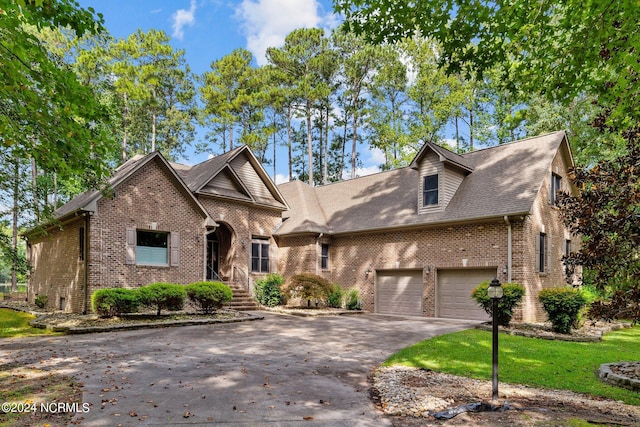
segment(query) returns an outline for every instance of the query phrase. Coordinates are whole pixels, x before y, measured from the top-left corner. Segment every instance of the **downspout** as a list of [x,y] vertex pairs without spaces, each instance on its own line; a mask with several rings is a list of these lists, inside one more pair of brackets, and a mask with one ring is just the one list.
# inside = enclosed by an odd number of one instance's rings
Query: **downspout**
[[316,240],[315,247],[315,273],[317,275],[319,275],[319,260],[318,253],[319,255],[318,247],[320,239],[323,237],[323,233],[321,231],[318,236]]
[[507,283],[512,283],[512,225],[510,222],[509,217],[505,214],[504,220],[508,227],[507,248]]
[[84,215],[85,226],[84,241],[84,252],[83,256],[84,260],[84,289],[85,293],[84,298],[84,307],[83,314],[88,314],[89,298],[89,258],[90,254],[89,245],[89,241],[90,213],[86,212]]

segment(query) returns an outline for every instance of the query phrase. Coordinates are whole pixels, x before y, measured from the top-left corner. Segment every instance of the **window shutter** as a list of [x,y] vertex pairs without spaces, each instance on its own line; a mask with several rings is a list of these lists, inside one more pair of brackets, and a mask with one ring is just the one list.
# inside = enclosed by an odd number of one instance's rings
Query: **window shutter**
[[551,273],[553,256],[552,246],[551,241],[552,243],[552,237],[549,233],[546,237],[546,242],[545,246],[547,258],[547,266],[546,271],[550,273]]
[[540,267],[541,269],[540,262],[540,257],[541,243],[542,235],[538,234],[535,244],[535,250],[536,248],[535,254],[536,272],[540,272]]
[[170,250],[170,266],[179,266],[180,262],[180,232],[171,232],[170,237],[171,235]]
[[135,228],[126,228],[126,239],[125,252],[126,250],[125,263],[127,265],[131,265],[136,263],[136,230]]

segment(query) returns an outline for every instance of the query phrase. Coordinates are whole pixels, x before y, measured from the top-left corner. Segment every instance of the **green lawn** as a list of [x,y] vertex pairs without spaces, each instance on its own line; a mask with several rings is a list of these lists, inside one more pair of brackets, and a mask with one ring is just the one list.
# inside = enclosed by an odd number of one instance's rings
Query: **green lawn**
[[0,338],[19,337],[23,337],[41,335],[61,335],[44,329],[34,328],[29,325],[29,322],[36,318],[33,315],[8,309],[0,308]]
[[[626,329],[606,334],[602,342],[584,343],[554,341],[499,334],[499,381],[555,389],[564,389],[623,401],[629,404],[640,405],[640,393],[607,385],[595,376],[600,364],[622,361],[640,360],[640,325],[630,329]],[[441,336],[420,342],[391,356],[384,365],[400,365],[418,367],[468,377],[491,380],[492,335],[490,331],[468,330]]]

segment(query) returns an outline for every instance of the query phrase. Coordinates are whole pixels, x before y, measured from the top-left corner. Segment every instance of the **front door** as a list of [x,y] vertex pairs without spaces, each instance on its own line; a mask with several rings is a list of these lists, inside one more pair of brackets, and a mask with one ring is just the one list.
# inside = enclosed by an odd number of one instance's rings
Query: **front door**
[[206,281],[216,281],[220,280],[219,275],[219,242],[217,237],[217,233],[210,233],[207,238],[207,260]]

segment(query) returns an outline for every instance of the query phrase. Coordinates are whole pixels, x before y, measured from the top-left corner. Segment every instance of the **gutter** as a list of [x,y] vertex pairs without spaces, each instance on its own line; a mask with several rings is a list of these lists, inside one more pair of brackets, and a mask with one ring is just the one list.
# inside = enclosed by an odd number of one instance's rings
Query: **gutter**
[[89,221],[91,214],[90,212],[85,212],[83,216],[85,221],[84,244],[84,251],[83,255],[84,263],[84,307],[83,314],[88,314],[89,296],[89,262],[90,250],[89,245],[90,221]]
[[507,215],[505,215],[504,220],[507,225],[508,229],[507,246],[507,283],[512,283],[512,257],[513,259],[512,252],[512,225]]

